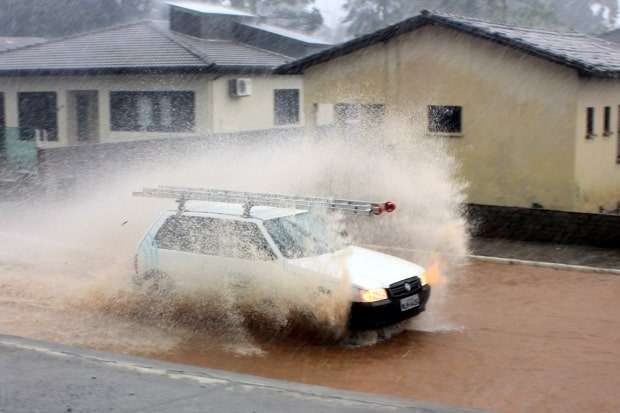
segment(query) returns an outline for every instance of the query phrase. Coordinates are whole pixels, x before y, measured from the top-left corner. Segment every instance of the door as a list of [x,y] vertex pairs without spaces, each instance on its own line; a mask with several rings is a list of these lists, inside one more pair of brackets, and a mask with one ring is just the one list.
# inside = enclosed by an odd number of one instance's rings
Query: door
[[194,292],[201,289],[218,293],[236,293],[235,289],[254,284],[258,278],[271,276],[280,263],[255,222],[231,219],[223,219],[201,215],[170,216],[155,235],[154,244],[158,251],[158,269],[173,279],[177,287],[186,292]]
[[82,142],[84,141],[88,141],[90,137],[90,124],[89,119],[91,118],[90,107],[90,98],[86,95],[80,94],[76,96],[76,103],[77,135],[78,141]]
[[73,106],[73,116],[70,117],[69,126],[71,141],[80,143],[87,142],[97,142],[99,138],[99,126],[98,95],[98,91],[71,91],[69,95]]

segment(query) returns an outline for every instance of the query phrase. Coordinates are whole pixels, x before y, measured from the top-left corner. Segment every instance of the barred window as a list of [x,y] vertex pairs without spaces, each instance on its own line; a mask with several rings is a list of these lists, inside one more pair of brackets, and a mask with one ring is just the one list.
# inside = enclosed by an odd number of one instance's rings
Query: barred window
[[195,99],[194,92],[111,92],[110,97],[111,129],[115,131],[138,131],[161,132],[193,132],[195,121]]
[[432,106],[428,106],[428,131],[432,133],[462,133],[462,106]]
[[286,125],[299,123],[300,119],[300,93],[298,89],[279,89],[274,91],[274,110],[275,120],[274,118],[275,125]]

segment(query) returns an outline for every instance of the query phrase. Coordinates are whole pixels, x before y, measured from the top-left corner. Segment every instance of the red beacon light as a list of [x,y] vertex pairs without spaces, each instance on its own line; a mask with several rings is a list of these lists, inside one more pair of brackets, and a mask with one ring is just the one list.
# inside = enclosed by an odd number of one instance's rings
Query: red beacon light
[[388,201],[375,207],[373,211],[375,215],[380,215],[384,213],[385,212],[390,213],[395,211],[396,209],[396,204]]
[[385,212],[391,213],[395,211],[396,209],[396,204],[388,201],[388,202],[385,203],[383,209],[384,207]]

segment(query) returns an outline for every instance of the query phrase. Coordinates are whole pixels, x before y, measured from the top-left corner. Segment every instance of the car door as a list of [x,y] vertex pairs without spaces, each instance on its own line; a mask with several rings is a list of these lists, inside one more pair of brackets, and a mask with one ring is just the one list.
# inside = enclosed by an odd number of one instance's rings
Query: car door
[[191,291],[202,284],[208,283],[205,270],[206,260],[211,255],[217,254],[218,250],[216,226],[216,219],[194,214],[182,214],[168,217],[157,232],[154,238],[153,243],[157,252],[157,270],[170,277],[177,287]]
[[177,287],[188,292],[195,292],[199,290],[219,291],[224,294],[238,288],[248,285],[262,275],[272,273],[278,268],[277,257],[265,239],[257,224],[249,220],[201,214],[185,214],[181,216],[169,217],[158,232],[155,241],[158,251],[159,270],[172,276]]
[[210,269],[215,269],[221,276],[220,282],[225,284],[226,288],[239,289],[253,289],[256,293],[259,289],[266,288],[281,267],[281,262],[261,230],[258,223],[251,219],[221,219],[218,224],[219,251],[217,255],[207,258],[206,264]]

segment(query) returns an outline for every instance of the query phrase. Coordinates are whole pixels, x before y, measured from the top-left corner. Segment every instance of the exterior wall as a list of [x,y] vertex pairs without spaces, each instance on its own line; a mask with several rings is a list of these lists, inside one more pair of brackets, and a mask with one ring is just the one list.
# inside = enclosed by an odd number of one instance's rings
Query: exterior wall
[[[577,116],[576,144],[577,148],[576,167],[576,180],[578,188],[578,209],[586,211],[613,210],[619,208],[620,198],[620,164],[618,160],[620,153],[620,112],[620,82],[611,80],[582,79],[580,85],[579,102]],[[595,107],[594,137],[586,140],[586,111],[588,107]],[[608,137],[603,135],[604,109],[605,105],[611,107],[611,133]]]
[[[575,183],[575,137],[577,101],[579,78],[575,71],[457,31],[433,26],[428,26],[413,32],[307,69],[305,75],[305,108],[309,134],[315,132],[314,103],[352,103],[385,104],[386,118],[381,139],[441,139],[461,164],[459,175],[470,183],[468,191],[469,202],[487,204],[529,207],[536,203],[550,209],[574,210],[577,190]],[[427,105],[455,105],[463,107],[463,130],[461,134],[432,134],[427,132]]]
[[300,89],[300,111],[304,101],[303,92],[303,78],[299,76],[265,76],[252,78],[252,95],[245,97],[230,97],[229,92],[229,80],[247,76],[223,76],[213,82],[213,128],[215,133],[227,133],[242,130],[261,130],[275,128],[282,128],[304,126],[304,115],[300,112],[300,122],[297,124],[274,126],[274,89]]
[[[214,79],[214,75],[194,74],[176,75],[127,75],[105,76],[41,77],[0,77],[0,92],[5,93],[5,105],[7,127],[19,127],[17,93],[38,91],[57,92],[58,118],[58,142],[48,142],[45,146],[62,146],[78,144],[76,126],[74,97],[72,91],[98,91],[98,143],[178,137],[183,136],[196,137],[218,132],[240,132],[274,128],[273,90],[280,88],[302,88],[303,84],[301,76],[253,76],[253,96],[241,98],[230,98],[228,92],[228,76]],[[195,127],[193,133],[183,132],[112,131],[110,123],[110,94],[114,91],[193,91],[195,95]],[[301,124],[289,126],[301,126],[303,122],[303,115]]]
[[6,97],[7,127],[18,127],[18,116],[17,95],[21,92],[44,91],[57,93],[59,141],[47,143],[48,146],[61,146],[77,144],[77,138],[75,128],[75,109],[71,92],[76,91],[98,91],[99,142],[114,142],[141,139],[148,139],[168,137],[178,135],[169,133],[140,131],[134,132],[112,131],[110,125],[110,91],[194,91],[196,114],[194,135],[208,132],[210,128],[208,110],[211,105],[208,92],[208,81],[204,76],[194,75],[126,75],[122,76],[25,77],[0,77],[0,91],[4,92]]

